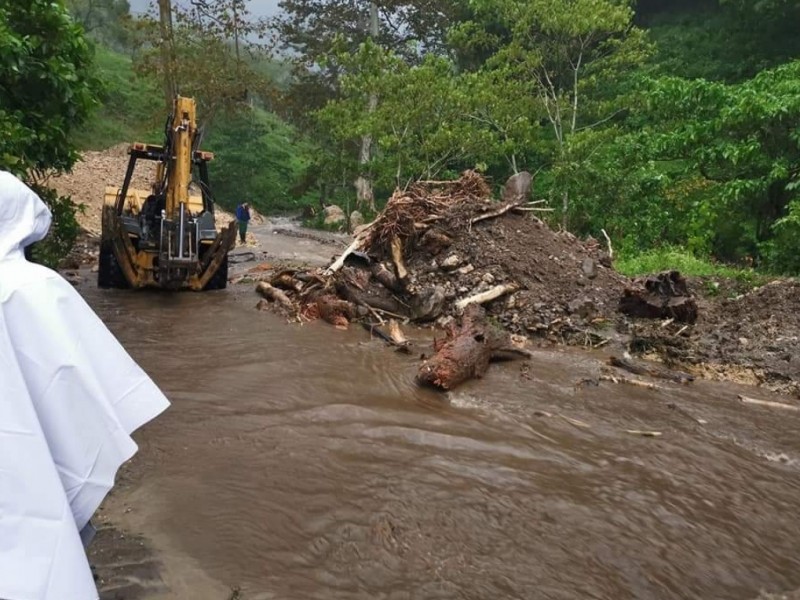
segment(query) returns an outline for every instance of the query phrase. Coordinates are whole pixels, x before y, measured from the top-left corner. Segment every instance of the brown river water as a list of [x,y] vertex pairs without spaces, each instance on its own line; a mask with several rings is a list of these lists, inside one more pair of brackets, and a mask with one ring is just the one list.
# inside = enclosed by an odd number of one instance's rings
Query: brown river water
[[[135,293],[99,290],[87,284],[80,291],[172,401],[170,410],[137,434],[141,451],[125,472],[100,518],[140,537],[157,559],[160,588],[144,598],[341,599],[605,599],[652,598],[753,599],[761,593],[800,589],[800,414],[737,403],[737,392],[769,398],[758,390],[703,382],[656,391],[607,383],[575,390],[576,381],[597,374],[602,356],[575,350],[537,351],[533,362],[494,364],[485,378],[445,395],[418,389],[412,382],[418,359],[393,352],[358,328],[344,333],[321,323],[298,326],[253,309],[257,300],[249,288],[202,294]],[[654,430],[664,434],[654,439],[631,434],[625,430]]]

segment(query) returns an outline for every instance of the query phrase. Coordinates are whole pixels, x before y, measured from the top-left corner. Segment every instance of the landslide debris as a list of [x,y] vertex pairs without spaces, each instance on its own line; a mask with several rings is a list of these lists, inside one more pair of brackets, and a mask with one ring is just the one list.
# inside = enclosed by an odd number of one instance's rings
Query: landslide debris
[[537,216],[547,207],[526,201],[527,193],[515,193],[510,181],[501,201],[495,201],[484,178],[468,170],[457,181],[421,181],[395,193],[375,221],[359,229],[351,246],[326,269],[257,270],[247,277],[270,284],[259,289],[266,299],[259,307],[272,307],[300,321],[321,318],[343,329],[355,320],[366,324],[371,330],[384,329],[378,336],[402,350],[405,346],[391,335],[393,320],[433,324],[451,333],[464,325],[457,320],[469,304],[481,304],[490,325],[503,327],[507,332],[542,342],[572,344],[587,347],[615,347],[703,376],[763,385],[782,392],[800,393],[800,361],[794,353],[800,338],[800,283],[785,279],[735,299],[710,299],[694,293],[695,284],[673,270],[632,280],[616,272],[604,247],[595,239],[581,240],[564,231],[554,231]]
[[482,303],[489,318],[513,333],[549,338],[553,341],[578,341],[585,344],[598,339],[591,327],[613,317],[627,279],[610,268],[610,261],[596,241],[582,242],[570,233],[553,231],[535,215],[546,208],[518,196],[496,203],[487,182],[476,172],[466,171],[459,180],[419,182],[395,193],[377,219],[357,232],[354,243],[338,262],[321,271],[275,275],[271,285],[287,290],[298,304],[299,316],[328,316],[338,324],[366,314],[405,318],[418,322],[435,322],[444,326],[470,302]]

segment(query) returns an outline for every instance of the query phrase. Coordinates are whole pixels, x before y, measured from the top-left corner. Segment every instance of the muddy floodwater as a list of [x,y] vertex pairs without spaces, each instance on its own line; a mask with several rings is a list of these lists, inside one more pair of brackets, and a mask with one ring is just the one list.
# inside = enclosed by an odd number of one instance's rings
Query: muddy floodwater
[[[321,323],[292,327],[273,314],[258,312],[250,288],[202,294],[138,293],[98,290],[88,283],[80,291],[172,401],[170,410],[137,434],[141,452],[124,471],[98,520],[121,541],[118,548],[100,546],[92,556],[99,572],[125,567],[125,540],[135,540],[140,568],[101,583],[105,598],[270,599],[629,599],[753,599],[763,592],[785,592],[800,589],[800,413],[738,403],[737,393],[781,401],[758,390],[703,382],[656,391],[609,383],[575,389],[575,382],[597,374],[602,356],[575,350],[537,351],[533,362],[493,365],[486,378],[444,395],[417,389],[412,382],[417,360],[391,351],[356,327],[345,333]],[[629,430],[660,432],[661,437],[642,437]]]

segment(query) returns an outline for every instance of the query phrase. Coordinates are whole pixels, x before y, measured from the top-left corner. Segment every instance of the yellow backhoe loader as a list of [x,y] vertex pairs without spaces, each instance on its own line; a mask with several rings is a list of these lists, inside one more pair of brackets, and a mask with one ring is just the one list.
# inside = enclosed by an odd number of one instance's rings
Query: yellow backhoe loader
[[[99,260],[98,283],[100,287],[136,288],[149,287],[172,289],[208,290],[225,288],[227,283],[228,253],[235,243],[236,229],[234,220],[218,232],[215,224],[214,205],[208,181],[208,162],[214,158],[212,153],[197,150],[200,139],[196,123],[196,105],[194,99],[177,96],[165,127],[165,144],[161,146],[134,142],[129,150],[129,161],[122,187],[106,187],[102,218],[102,234]],[[155,181],[149,190],[131,189],[130,184],[137,162],[143,160],[157,162]]]

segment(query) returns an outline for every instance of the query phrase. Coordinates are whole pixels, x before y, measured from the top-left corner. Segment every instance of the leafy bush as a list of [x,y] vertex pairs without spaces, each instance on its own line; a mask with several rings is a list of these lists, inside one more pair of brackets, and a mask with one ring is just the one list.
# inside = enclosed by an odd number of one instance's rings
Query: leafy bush
[[[61,3],[44,0],[20,0],[0,5],[0,167],[23,178],[50,170],[68,170],[77,157],[70,135],[86,118],[94,103],[95,83],[90,74],[91,52],[80,27],[74,23]],[[37,187],[37,191],[53,212],[54,220],[47,240],[39,244],[33,253],[34,258],[52,266],[70,250],[78,230],[75,214],[76,207],[69,198],[60,198],[51,190]]]

